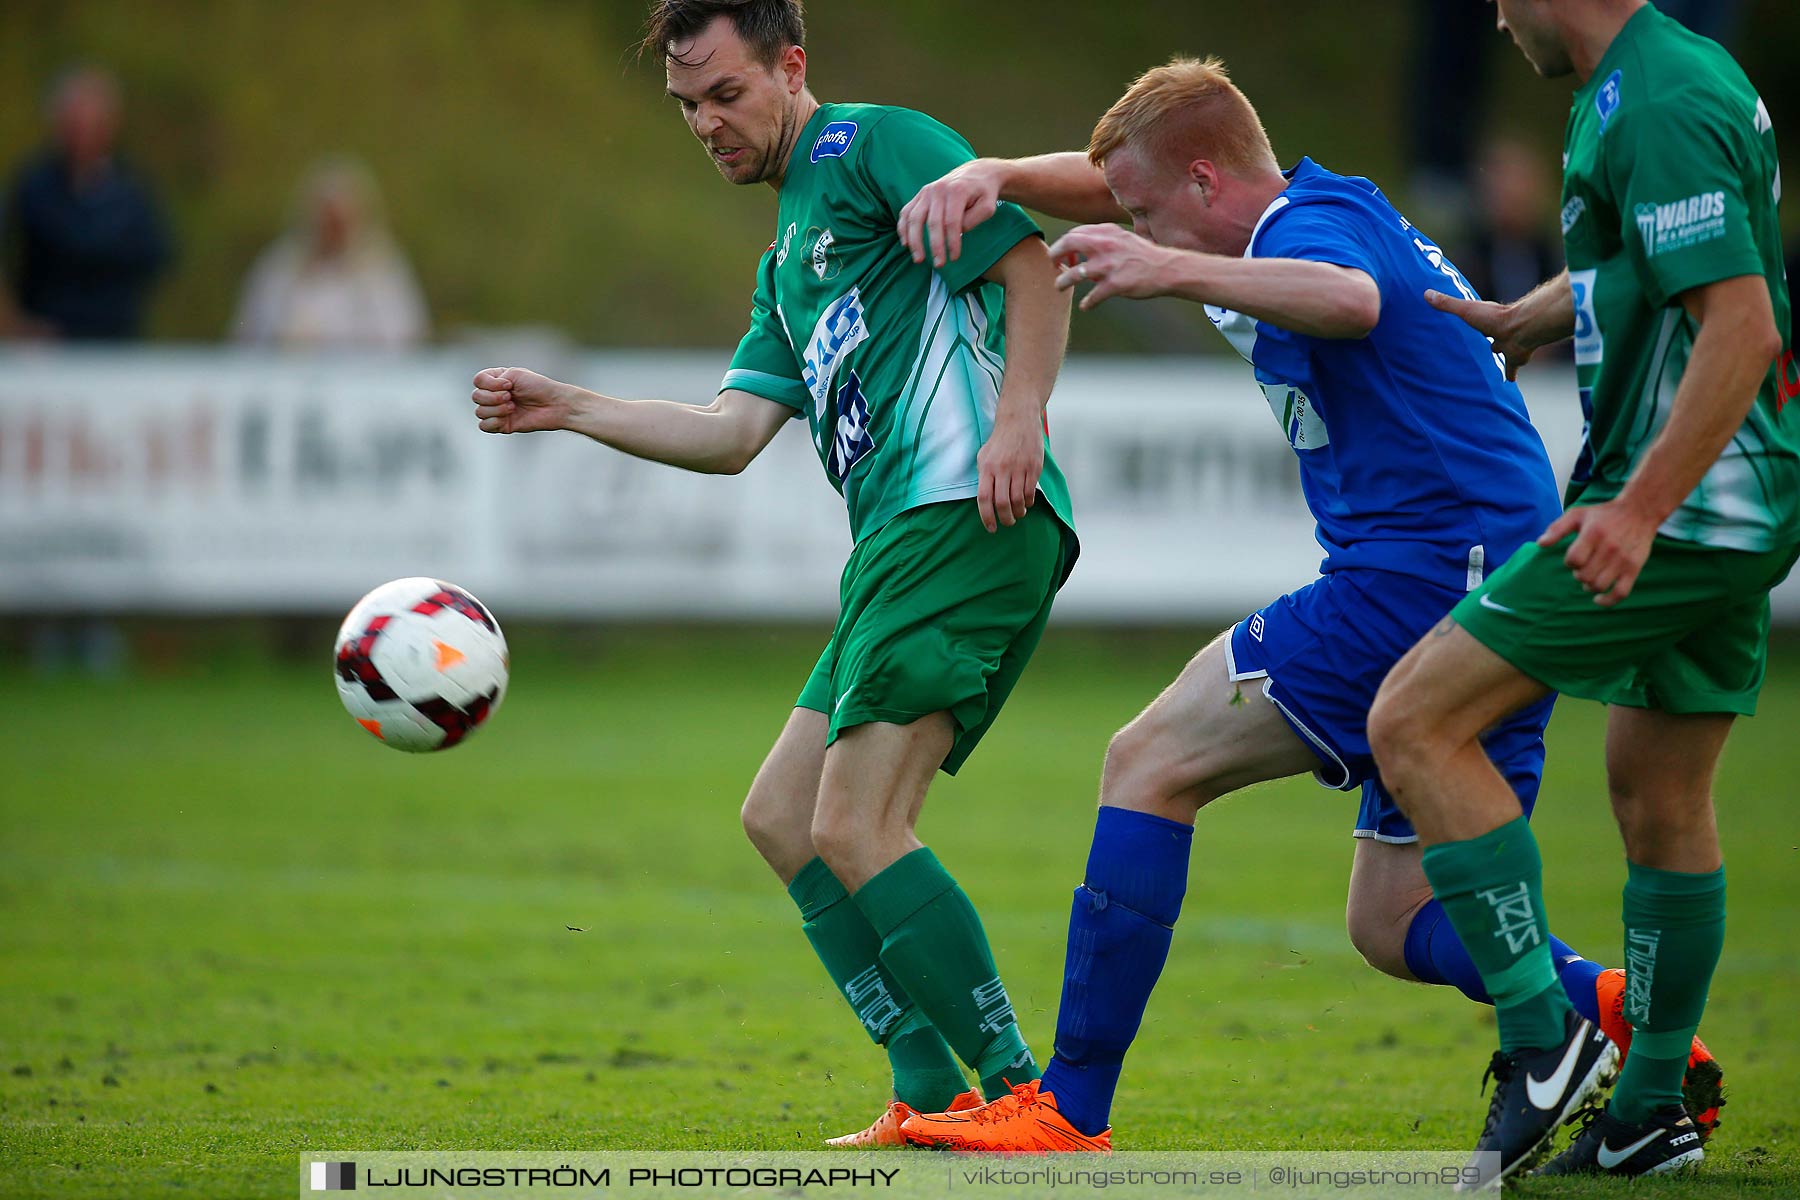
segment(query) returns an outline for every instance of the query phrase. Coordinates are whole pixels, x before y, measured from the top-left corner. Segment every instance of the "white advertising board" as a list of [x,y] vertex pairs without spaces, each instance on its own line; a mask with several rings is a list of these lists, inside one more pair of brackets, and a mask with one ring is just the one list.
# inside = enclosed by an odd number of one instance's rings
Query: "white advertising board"
[[[15,612],[338,612],[385,579],[427,573],[464,583],[505,615],[645,619],[829,618],[836,610],[837,574],[850,545],[842,504],[824,479],[802,425],[795,421],[742,476],[711,479],[628,458],[569,435],[499,438],[477,432],[467,397],[476,360],[454,351],[395,359],[263,357],[222,350],[7,351],[0,375],[0,609]],[[1321,557],[1299,492],[1294,458],[1241,364],[1215,359],[1079,359],[1069,362],[1051,406],[1053,447],[1072,485],[1083,556],[1057,607],[1060,619],[1136,622],[1208,619],[1238,614],[1312,578]],[[583,384],[618,395],[704,402],[713,394],[725,354],[612,353],[569,357],[546,365]],[[1570,373],[1552,368],[1527,378],[1527,396],[1560,473],[1572,462],[1579,430]],[[1780,597],[1783,613],[1800,616],[1800,593],[1791,584]]]

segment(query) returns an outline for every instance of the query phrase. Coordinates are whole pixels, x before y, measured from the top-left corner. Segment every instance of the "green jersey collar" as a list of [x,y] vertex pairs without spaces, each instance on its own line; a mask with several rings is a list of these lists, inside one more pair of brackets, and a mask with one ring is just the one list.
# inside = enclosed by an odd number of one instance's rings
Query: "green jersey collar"
[[1629,18],[1609,45],[1589,78],[1575,94],[1575,103],[1579,104],[1592,101],[1605,83],[1619,71],[1618,62],[1632,43],[1662,16],[1653,3],[1646,3],[1639,11]]

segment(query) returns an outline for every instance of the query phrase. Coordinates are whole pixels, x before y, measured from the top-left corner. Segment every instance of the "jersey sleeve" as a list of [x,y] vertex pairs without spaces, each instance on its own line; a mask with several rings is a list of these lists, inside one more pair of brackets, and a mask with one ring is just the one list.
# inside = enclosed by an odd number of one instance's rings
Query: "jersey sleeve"
[[[871,129],[859,163],[863,177],[883,207],[886,219],[897,223],[899,212],[922,188],[976,157],[970,144],[950,128],[924,114],[904,109],[891,110]],[[964,234],[960,258],[937,271],[951,292],[959,292],[969,287],[1024,238],[1042,235],[1036,223],[1017,205],[1003,202],[993,217]]]
[[776,251],[772,245],[759,264],[750,325],[734,354],[718,391],[738,390],[794,408],[796,417],[802,415],[810,405],[810,394],[801,376],[799,364],[776,307],[773,277]]
[[1363,241],[1354,217],[1347,211],[1330,204],[1309,203],[1288,206],[1273,216],[1254,239],[1253,257],[1296,259],[1330,264],[1363,271],[1380,285],[1382,281],[1377,258]]
[[1636,277],[1651,306],[1662,307],[1686,290],[1737,276],[1764,274],[1764,265],[1756,243],[1744,186],[1744,162],[1748,129],[1734,130],[1718,106],[1698,104],[1686,96],[1622,112],[1604,135],[1608,174],[1619,204],[1620,235]]

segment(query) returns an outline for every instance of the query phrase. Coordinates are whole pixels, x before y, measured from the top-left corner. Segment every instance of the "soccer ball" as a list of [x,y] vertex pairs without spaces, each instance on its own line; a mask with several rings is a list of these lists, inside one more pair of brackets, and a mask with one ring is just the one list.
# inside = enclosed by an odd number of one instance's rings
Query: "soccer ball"
[[470,592],[439,580],[417,576],[388,582],[367,594],[349,613],[336,636],[335,678],[342,704],[364,729],[391,747],[410,752],[441,750],[461,743],[499,707],[508,679],[508,651],[495,618]]

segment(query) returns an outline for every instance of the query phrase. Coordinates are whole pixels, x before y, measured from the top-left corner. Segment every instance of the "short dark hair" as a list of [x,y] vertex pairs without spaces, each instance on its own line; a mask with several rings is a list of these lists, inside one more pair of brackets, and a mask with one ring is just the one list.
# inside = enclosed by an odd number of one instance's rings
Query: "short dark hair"
[[717,16],[729,17],[740,37],[761,61],[772,65],[789,45],[804,45],[803,0],[654,0],[639,49],[640,57],[648,55],[665,65],[672,58],[671,45],[697,37]]

